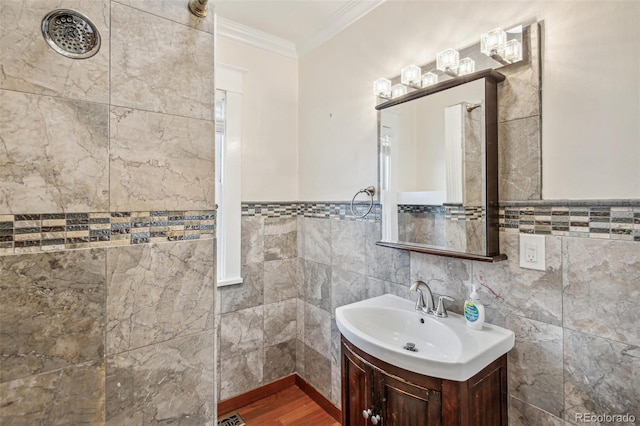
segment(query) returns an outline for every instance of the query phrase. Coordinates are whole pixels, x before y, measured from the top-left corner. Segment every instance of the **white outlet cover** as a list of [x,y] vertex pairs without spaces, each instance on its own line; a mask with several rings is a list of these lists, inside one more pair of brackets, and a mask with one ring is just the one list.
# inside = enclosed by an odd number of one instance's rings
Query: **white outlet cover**
[[[546,270],[545,259],[545,236],[543,235],[526,234],[520,233],[519,236],[519,247],[520,267],[523,268],[539,270],[543,271]],[[530,258],[534,256],[534,260]]]

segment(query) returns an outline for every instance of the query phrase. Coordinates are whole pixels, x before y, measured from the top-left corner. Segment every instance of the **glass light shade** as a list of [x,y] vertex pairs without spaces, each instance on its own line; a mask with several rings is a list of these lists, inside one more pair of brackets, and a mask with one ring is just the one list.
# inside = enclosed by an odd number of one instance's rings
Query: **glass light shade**
[[384,98],[391,98],[391,81],[385,78],[381,78],[373,82],[373,91],[375,95]]
[[500,52],[505,48],[506,44],[506,39],[507,35],[500,27],[495,29],[481,35],[481,53],[482,53],[488,56],[491,56]]
[[475,72],[475,61],[474,61],[470,58],[467,57],[461,60],[460,61],[458,71],[458,75],[463,75],[470,74],[474,72]]
[[405,67],[401,70],[401,83],[405,85],[414,86],[419,86],[421,82],[421,70],[419,66],[414,65],[410,65]]
[[407,86],[406,86],[402,84],[396,84],[392,86],[391,91],[391,96],[392,98],[396,98],[405,94],[408,92]]
[[422,77],[422,87],[426,87],[437,83],[438,81],[438,76],[437,74],[430,72],[426,72]]
[[444,72],[450,70],[454,70],[458,68],[459,64],[459,52],[456,50],[451,48],[443,51],[437,54],[436,63],[436,68],[439,70]]
[[512,39],[507,42],[503,51],[501,55],[503,59],[511,63],[517,62],[522,60],[522,47],[520,42],[516,39]]

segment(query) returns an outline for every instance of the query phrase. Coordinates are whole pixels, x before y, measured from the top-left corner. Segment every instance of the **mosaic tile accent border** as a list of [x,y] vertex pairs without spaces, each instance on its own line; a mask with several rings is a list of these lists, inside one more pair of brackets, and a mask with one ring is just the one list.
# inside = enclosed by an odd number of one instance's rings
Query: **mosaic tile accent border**
[[[242,217],[294,217],[298,216],[318,218],[359,221],[381,221],[381,205],[378,203],[374,203],[371,211],[365,218],[354,218],[351,213],[350,208],[350,202],[324,202],[302,203],[269,203],[251,202],[247,203],[242,203]],[[369,207],[369,203],[355,203],[354,206],[357,214],[362,214]]]
[[[365,218],[356,218],[351,214],[350,202],[319,202],[317,203],[301,203],[298,207],[298,215],[306,217],[319,218],[324,218],[355,221],[366,221],[373,222],[380,221],[382,212],[380,203],[374,203],[370,213]],[[355,214],[362,215],[369,207],[369,203],[359,203],[354,203]]]
[[55,251],[88,248],[198,239],[210,239],[215,237],[216,227],[216,213],[213,209],[205,211],[154,211],[33,214],[0,215],[0,255]]
[[[640,200],[544,200],[532,202],[504,202],[499,209],[499,227],[501,232],[513,232],[591,238],[624,240],[640,242]],[[246,202],[242,204],[242,216],[289,217],[297,216],[349,220],[381,221],[381,204],[375,203],[371,213],[365,219],[354,219],[351,215],[349,209],[350,202],[323,202],[307,203],[303,202],[279,203]],[[469,207],[470,211],[465,210],[464,214],[478,217],[486,215],[481,207]],[[413,208],[431,208],[435,206],[419,206],[399,205],[399,211],[413,212]],[[368,204],[358,203],[359,207]]]
[[299,203],[256,203],[253,202],[249,203],[241,203],[241,215],[249,217],[259,216],[270,217],[290,217],[297,216],[297,211]]
[[444,214],[445,210],[444,206],[438,205],[420,205],[402,204],[398,204],[398,213],[425,213]]
[[432,214],[443,215],[446,220],[456,221],[475,220],[482,220],[485,216],[485,211],[484,207],[480,206],[448,205],[441,206],[433,205],[420,205],[398,204],[398,213],[406,213],[414,215]]
[[465,221],[482,220],[485,216],[485,208],[481,206],[445,205],[445,216],[447,220],[458,221]]
[[635,241],[640,241],[640,207],[622,206],[604,206],[599,204],[595,206],[563,206],[551,205],[521,206],[504,206],[499,209],[499,227],[501,231],[548,235],[609,239]]

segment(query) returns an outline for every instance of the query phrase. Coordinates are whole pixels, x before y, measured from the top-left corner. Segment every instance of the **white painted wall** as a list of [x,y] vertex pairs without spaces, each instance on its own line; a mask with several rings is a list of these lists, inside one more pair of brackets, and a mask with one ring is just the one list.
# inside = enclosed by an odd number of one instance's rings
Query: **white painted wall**
[[349,200],[358,189],[377,184],[376,114],[371,86],[373,81],[382,76],[395,76],[403,66],[412,63],[423,64],[431,61],[439,51],[449,47],[460,48],[476,42],[480,33],[493,28],[530,20],[544,20],[543,41],[543,199],[640,198],[640,1],[603,2],[475,2],[399,1],[389,0],[317,49],[299,59],[299,199],[304,201],[325,200]]
[[298,199],[298,61],[294,59],[219,36],[216,47],[216,62],[246,69],[243,86],[242,147],[242,201],[289,201]]

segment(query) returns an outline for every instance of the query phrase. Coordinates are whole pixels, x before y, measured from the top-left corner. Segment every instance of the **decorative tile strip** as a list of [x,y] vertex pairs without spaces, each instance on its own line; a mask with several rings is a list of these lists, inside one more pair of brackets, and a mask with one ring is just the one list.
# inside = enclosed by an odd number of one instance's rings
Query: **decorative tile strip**
[[499,209],[499,226],[501,231],[537,234],[635,241],[640,241],[640,206],[605,206],[599,203],[593,206],[579,205],[562,206],[558,205],[545,205],[536,203],[536,205],[528,206],[520,205],[504,206]]
[[216,213],[213,209],[204,211],[155,211],[133,212],[107,212],[0,215],[0,255],[5,255],[101,247],[196,239],[210,239],[215,237],[216,225]]
[[[369,214],[363,218],[355,218],[351,212],[351,202],[315,202],[313,203],[303,203],[299,204],[298,215],[306,217],[317,218],[324,218],[340,220],[376,222],[381,220],[382,209],[380,203],[374,203]],[[369,203],[364,203],[358,202],[353,204],[356,215],[361,215],[366,212],[370,205]]]
[[[318,218],[345,220],[372,221],[381,221],[381,205],[378,203],[374,203],[370,213],[364,218],[354,218],[350,209],[350,202],[311,202],[307,203],[303,202],[289,203],[285,202],[280,203],[246,202],[242,204],[242,217],[294,217],[298,216]],[[363,214],[368,208],[370,203],[358,203],[353,204],[356,214]]]
[[484,207],[480,206],[449,205],[445,205],[445,216],[447,220],[456,221],[467,221],[480,220],[485,217],[485,211]]
[[431,214],[444,216],[446,220],[457,221],[461,221],[480,220],[484,218],[485,214],[485,209],[481,206],[447,205],[443,205],[439,206],[435,205],[412,205],[402,204],[398,206],[398,213],[408,213],[413,215],[420,216]]
[[[514,232],[592,238],[640,241],[640,200],[543,200],[539,201],[502,202],[499,211],[499,227],[501,232]],[[346,220],[355,220],[350,213],[350,202],[247,202],[242,204],[242,216],[287,217],[297,216]],[[478,219],[486,214],[482,207],[466,206],[463,211],[451,209],[450,214],[460,219],[464,213],[466,220]],[[436,210],[443,210],[443,206],[426,206],[398,205],[398,211],[408,213]],[[372,211],[366,218],[356,220],[381,221],[381,205],[375,202]],[[4,228],[2,216],[0,216],[0,246],[2,248]],[[357,203],[356,208],[359,213],[368,203]]]
[[398,213],[425,213],[444,214],[445,210],[444,206],[440,205],[418,205],[402,204],[398,204]]
[[260,202],[249,202],[247,203],[242,203],[241,208],[241,212],[242,216],[255,217],[253,216],[276,217],[292,217],[297,216],[297,212],[299,203],[293,202],[272,203]]

